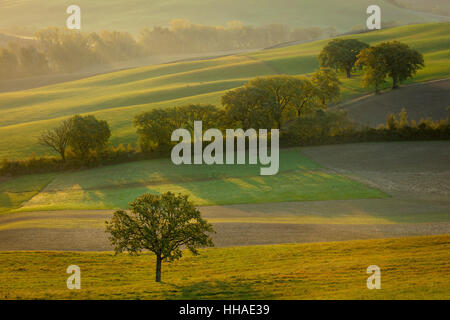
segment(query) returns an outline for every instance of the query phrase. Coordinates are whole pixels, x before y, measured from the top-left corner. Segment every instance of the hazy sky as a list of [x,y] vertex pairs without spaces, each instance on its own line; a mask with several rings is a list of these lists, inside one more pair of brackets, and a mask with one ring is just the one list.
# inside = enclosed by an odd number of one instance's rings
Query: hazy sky
[[103,29],[137,32],[144,27],[149,27],[169,24],[172,19],[179,18],[189,19],[193,23],[213,25],[223,25],[228,21],[239,20],[246,24],[257,25],[275,23],[285,24],[295,27],[334,27],[339,31],[346,31],[355,26],[364,24],[367,17],[366,8],[372,4],[378,4],[382,9],[382,20],[387,21],[395,21],[399,24],[427,22],[438,20],[430,14],[404,9],[394,6],[385,0],[243,0],[90,0],[0,0],[0,28],[15,26],[20,27],[29,27],[64,26],[67,18],[66,7],[72,4],[79,4],[82,10],[82,28],[87,31]]

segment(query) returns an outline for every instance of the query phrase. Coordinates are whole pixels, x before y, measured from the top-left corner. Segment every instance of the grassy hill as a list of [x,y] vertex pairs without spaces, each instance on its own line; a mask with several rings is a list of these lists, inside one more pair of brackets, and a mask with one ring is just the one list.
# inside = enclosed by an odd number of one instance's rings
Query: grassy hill
[[[161,0],[157,1],[137,0],[124,1],[118,0],[79,0],[75,3],[80,6],[82,11],[82,28],[87,31],[109,29],[136,32],[145,27],[168,25],[171,20],[175,18],[189,19],[193,23],[213,25],[224,25],[227,21],[239,20],[246,24],[258,25],[275,23],[284,24],[294,27],[334,27],[340,31],[347,31],[355,25],[364,25],[367,18],[366,10],[369,5],[376,4],[380,5],[384,21],[394,21],[399,24],[435,22],[437,18],[425,13],[406,10],[383,0],[349,0],[337,2],[333,0],[316,1],[312,0],[280,0],[275,2],[267,0],[230,0],[226,1],[218,0],[203,1],[199,0]],[[15,26],[34,26],[40,28],[50,25],[64,26],[67,18],[66,8],[74,2],[70,0],[8,0],[0,2],[0,11],[2,15],[0,22],[0,28]]]
[[385,197],[384,193],[339,175],[327,172],[316,163],[303,156],[298,149],[284,149],[280,155],[280,172],[274,176],[259,176],[259,165],[242,165],[230,166],[216,165],[176,166],[167,159],[149,160],[68,173],[25,176],[2,182],[0,189],[0,212],[17,208],[22,204],[20,211],[26,211],[77,209],[111,209],[127,207],[128,203],[141,194],[146,192],[159,193],[170,191],[189,195],[196,205],[205,205],[316,200],[373,198]]
[[[41,154],[47,151],[37,144],[36,138],[43,130],[76,113],[90,113],[109,122],[113,131],[112,144],[127,143],[135,144],[137,139],[132,123],[134,116],[139,113],[157,107],[164,107],[180,105],[188,103],[209,103],[218,104],[225,91],[242,85],[253,77],[282,73],[293,74],[308,74],[318,68],[317,55],[328,40],[324,40],[287,47],[213,59],[173,63],[121,71],[70,82],[29,90],[0,94],[0,158],[23,158],[34,152]],[[400,27],[352,36],[372,44],[387,40],[399,40],[407,43],[424,54],[426,67],[417,74],[413,82],[450,77],[450,23],[441,23]],[[343,78],[343,101],[369,91],[361,87],[359,75],[349,80]]]
[[[450,235],[417,237],[399,239],[373,240],[291,245],[253,246],[201,250],[199,257],[186,253],[180,261],[163,264],[162,284],[154,283],[154,255],[147,254],[137,257],[125,255],[114,256],[111,252],[94,253],[52,252],[0,252],[0,299],[7,299],[450,299],[449,262],[450,256],[448,248]],[[67,275],[64,270],[73,263],[81,268],[81,290],[67,290],[66,285]],[[381,290],[368,290],[366,286],[367,275],[366,270],[369,265],[378,265],[381,270]]]

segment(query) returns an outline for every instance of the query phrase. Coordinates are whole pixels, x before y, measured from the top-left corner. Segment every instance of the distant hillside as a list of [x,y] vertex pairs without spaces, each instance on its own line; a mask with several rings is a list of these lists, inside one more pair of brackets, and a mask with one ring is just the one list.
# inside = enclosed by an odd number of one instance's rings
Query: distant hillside
[[413,10],[418,11],[429,12],[438,15],[446,16],[450,16],[450,1],[446,0],[386,0],[390,3],[399,7]]
[[[220,97],[228,90],[241,86],[253,77],[285,73],[295,75],[308,74],[318,68],[317,54],[329,40],[322,40],[283,48],[260,51],[205,60],[188,61],[143,67],[105,74],[76,81],[63,83],[34,89],[0,94],[0,158],[23,158],[34,152],[42,154],[48,151],[37,144],[36,138],[42,131],[57,124],[60,120],[77,113],[84,114],[88,113],[109,121],[113,134],[111,143],[136,143],[137,137],[131,122],[136,114],[159,107],[169,107],[191,103],[211,103],[220,105]],[[450,77],[450,23],[440,23],[399,27],[346,37],[356,38],[371,44],[394,39],[406,43],[424,55],[426,65],[412,81],[417,82]],[[368,93],[371,89],[362,88],[360,75],[355,75],[351,80],[341,76],[343,101]]]
[[86,31],[105,29],[137,32],[145,27],[168,25],[171,20],[178,18],[189,19],[192,23],[212,25],[225,25],[227,21],[239,20],[246,24],[260,25],[271,24],[285,24],[291,27],[335,27],[339,32],[348,31],[353,27],[364,25],[367,17],[366,9],[369,5],[376,4],[381,5],[383,21],[394,21],[398,24],[433,22],[439,20],[429,15],[401,8],[384,0],[347,0],[343,1],[329,0],[225,0],[155,0],[151,1],[145,0],[79,0],[75,2],[71,0],[60,0],[56,1],[46,0],[8,0],[0,2],[0,28],[5,28],[13,26],[31,26],[39,28],[49,26],[64,26],[67,18],[66,8],[75,3],[81,6],[82,12],[82,28]]

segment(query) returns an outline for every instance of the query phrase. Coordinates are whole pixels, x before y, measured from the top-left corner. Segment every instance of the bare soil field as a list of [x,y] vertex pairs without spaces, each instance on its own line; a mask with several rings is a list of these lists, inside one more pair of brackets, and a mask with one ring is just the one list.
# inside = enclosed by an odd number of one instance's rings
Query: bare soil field
[[389,113],[398,114],[405,107],[409,119],[418,121],[422,118],[430,118],[434,120],[446,119],[447,115],[446,107],[450,106],[450,79],[439,80],[402,86],[400,88],[378,95],[368,95],[341,105],[342,108],[348,112],[351,119],[361,124],[375,127],[382,123],[385,123],[386,118]]
[[450,200],[450,141],[424,141],[421,142],[362,143],[341,145],[302,148],[302,153],[328,168],[380,189],[395,197],[415,199]]
[[[214,236],[216,246],[222,247],[231,246],[351,240],[445,234],[450,234],[450,141],[433,141],[431,142],[412,142],[366,143],[302,148],[302,152],[328,169],[373,186],[391,195],[388,199],[375,199],[314,201],[199,207],[205,218],[212,222],[217,232]],[[0,216],[0,250],[66,250],[99,251],[111,249],[104,231],[104,222],[113,211],[103,210],[79,211],[57,211],[14,213]]]
[[[221,223],[213,224],[216,234],[212,235],[216,247],[220,247],[298,243],[305,243],[390,238],[425,235],[436,235],[450,233],[450,222],[446,223],[437,223],[370,225],[302,224],[239,223]],[[31,228],[0,231],[0,251],[30,250],[59,251],[112,251],[113,249],[109,243],[108,236],[103,229],[69,229],[47,228]]]

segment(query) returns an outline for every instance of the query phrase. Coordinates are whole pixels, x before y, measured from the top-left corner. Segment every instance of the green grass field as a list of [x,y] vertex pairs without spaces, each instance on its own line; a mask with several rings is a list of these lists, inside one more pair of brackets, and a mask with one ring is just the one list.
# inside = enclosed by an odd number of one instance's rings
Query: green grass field
[[[0,206],[5,211],[20,207],[19,211],[57,210],[70,209],[106,209],[123,208],[138,195],[148,192],[157,193],[168,191],[186,194],[198,205],[208,205],[292,201],[373,198],[385,197],[384,193],[339,175],[326,171],[317,164],[302,155],[298,149],[285,149],[280,152],[280,172],[274,176],[259,176],[259,165],[237,165],[233,166],[211,165],[174,166],[169,159],[159,159],[136,162],[68,173],[49,175],[36,175],[14,178],[2,183]],[[30,200],[22,205],[10,195],[20,196],[21,201]],[[22,184],[28,185],[30,181],[30,189],[24,190]]]
[[[154,256],[148,253],[135,258],[124,254],[116,256],[109,252],[96,253],[52,252],[0,252],[0,299],[450,299],[449,235],[437,236],[324,243],[222,248],[201,250],[198,257],[188,253],[179,261],[163,264],[162,283],[154,283]],[[74,264],[81,268],[81,290],[68,290],[66,286],[66,268]],[[367,275],[366,270],[369,265],[378,265],[381,270],[381,290],[369,290],[366,286]]]
[[[77,4],[82,8],[82,28],[87,31],[108,29],[109,30],[128,31],[136,33],[145,27],[160,26],[168,25],[171,20],[175,18],[189,19],[192,23],[214,25],[225,25],[227,21],[240,20],[246,25],[285,24],[292,27],[334,27],[340,31],[349,31],[352,27],[365,25],[365,21],[367,17],[366,10],[369,5],[376,4],[381,6],[384,22],[394,21],[399,24],[432,22],[438,20],[429,14],[402,9],[383,0],[351,0],[341,1],[338,6],[334,0],[323,0],[319,2],[312,0],[280,0],[276,2],[264,0],[259,0],[257,5],[252,1],[230,0],[226,1],[214,0],[209,1],[195,0],[150,1],[142,0],[131,0],[127,2],[115,0],[98,0],[94,2],[87,0],[78,0]],[[63,27],[67,18],[66,8],[74,3],[69,0],[8,0],[0,2],[0,10],[2,17],[0,24],[0,28],[15,26],[30,26],[42,28],[51,25]]]
[[[158,107],[171,107],[188,103],[208,103],[219,104],[220,98],[227,90],[241,86],[253,77],[284,73],[297,75],[310,73],[318,68],[317,55],[328,40],[324,40],[282,48],[213,59],[167,64],[127,70],[30,90],[0,94],[0,158],[18,159],[29,156],[33,152],[44,155],[48,151],[38,144],[36,139],[41,132],[73,114],[92,114],[109,122],[113,132],[111,144],[125,143],[136,144],[137,136],[131,122],[136,114]],[[404,41],[424,54],[426,66],[412,81],[423,81],[450,77],[450,23],[442,23],[401,27],[352,36],[372,44],[386,40],[394,40]],[[348,80],[343,78],[343,101],[369,92],[368,89],[361,88],[360,75]]]
[[8,180],[0,180],[0,213],[15,208],[19,207],[23,202],[28,200],[34,196],[56,177],[56,174],[44,174],[40,175],[24,176]]

